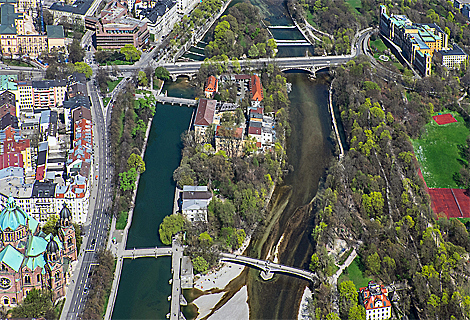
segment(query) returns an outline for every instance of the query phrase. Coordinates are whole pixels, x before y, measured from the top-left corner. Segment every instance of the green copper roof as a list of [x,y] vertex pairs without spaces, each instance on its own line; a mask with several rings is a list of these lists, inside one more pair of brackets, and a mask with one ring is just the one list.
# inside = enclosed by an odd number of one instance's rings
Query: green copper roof
[[10,196],[8,199],[6,207],[1,211],[0,216],[0,231],[4,231],[8,228],[13,231],[17,229],[21,225],[28,227],[34,234],[37,228],[38,223],[35,219],[28,215],[20,208],[16,204],[14,198]]
[[42,268],[41,273],[44,274],[45,274],[45,270],[44,266],[46,265],[46,261],[44,257],[44,255],[40,255],[36,257],[26,257],[22,265],[27,267],[32,271],[33,271],[38,267]]
[[48,242],[43,238],[35,236],[33,236],[28,239],[28,245],[27,249],[26,256],[33,257],[40,255],[46,251],[47,244]]
[[58,244],[60,250],[64,249],[63,248],[62,242],[58,236],[56,236],[58,235],[54,236],[53,240]]
[[16,14],[15,9],[13,5],[9,3],[5,4],[0,7],[0,34],[16,34],[17,32],[16,26],[15,24],[15,20],[21,18],[23,14],[17,13]]
[[3,249],[0,253],[0,262],[3,262],[17,272],[18,272],[20,268],[23,261],[23,256],[20,252],[10,245],[7,246],[7,247]]

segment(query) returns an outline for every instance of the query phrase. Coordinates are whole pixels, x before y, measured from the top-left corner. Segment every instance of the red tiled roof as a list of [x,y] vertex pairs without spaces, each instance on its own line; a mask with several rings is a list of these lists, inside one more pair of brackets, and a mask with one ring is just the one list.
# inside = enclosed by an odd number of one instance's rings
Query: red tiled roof
[[45,165],[41,165],[36,168],[36,180],[41,181],[44,179],[45,173]]
[[208,78],[207,83],[205,90],[206,92],[210,92],[212,93],[217,91],[217,84],[218,80],[213,76],[212,75]]
[[251,76],[250,85],[250,89],[253,101],[262,101],[264,97],[263,95],[263,91],[261,82],[258,76],[257,75],[253,75]]
[[242,75],[235,75],[235,79],[238,80],[245,80],[250,79],[250,75],[245,75],[246,74]]
[[[364,306],[366,310],[378,309],[379,308],[389,307],[392,305],[388,299],[387,294],[386,296],[387,291],[383,285],[379,285],[371,281],[368,287],[363,287],[359,289],[359,290],[362,295]],[[380,289],[375,292],[371,292],[369,288],[373,288]]]
[[255,109],[251,109],[250,107],[250,113],[255,113],[263,115],[264,113],[264,108],[260,106],[259,106]]
[[259,127],[249,127],[248,132],[248,134],[257,135],[261,135],[261,128]]
[[216,103],[218,101],[214,100],[204,99],[200,99],[196,113],[196,116],[194,121],[194,125],[207,126],[211,125],[213,121],[215,111]]

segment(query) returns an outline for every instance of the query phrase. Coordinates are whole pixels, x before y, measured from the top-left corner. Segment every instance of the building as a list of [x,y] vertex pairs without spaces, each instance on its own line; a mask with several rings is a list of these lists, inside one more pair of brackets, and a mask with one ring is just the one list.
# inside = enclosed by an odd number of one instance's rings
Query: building
[[454,44],[451,49],[438,51],[436,55],[437,60],[448,69],[460,69],[462,65],[468,62],[468,55],[456,44]]
[[215,76],[211,75],[207,80],[207,81],[204,92],[207,99],[208,98],[213,98],[214,94],[218,92],[218,80]]
[[[43,52],[47,52],[49,47],[48,36],[44,34],[40,34],[34,29],[34,25],[31,19],[27,14],[20,11],[16,4],[6,3],[0,6],[0,15],[1,19],[0,30],[0,43],[2,54],[7,56],[20,55],[27,55],[32,58],[36,58]],[[50,44],[56,47],[60,42],[62,47],[65,47],[62,26],[51,26],[52,28],[50,32],[51,37]],[[62,40],[57,38],[62,34]]]
[[96,30],[96,45],[106,49],[119,49],[128,44],[135,46],[137,48],[141,49],[147,45],[149,40],[150,35],[148,30],[146,21],[136,19],[128,16],[128,12],[126,6],[117,0],[114,0],[107,5],[101,12],[101,16],[99,20],[93,19],[87,19],[87,28]]
[[461,10],[462,15],[468,20],[470,20],[470,4],[464,4]]
[[262,85],[260,80],[258,76],[256,75],[252,75],[250,79],[249,89],[251,94],[251,104],[254,108],[259,106],[261,101],[263,100],[264,96]]
[[177,7],[176,2],[172,0],[161,0],[156,2],[153,6],[145,8],[141,8],[140,11],[136,3],[136,13],[138,10],[140,19],[147,22],[149,33],[155,35],[155,40],[162,39],[166,35],[172,30],[174,25],[178,21]]
[[182,213],[184,217],[188,220],[192,222],[207,222],[207,209],[208,205],[212,199],[212,192],[209,191],[207,186],[183,186],[182,207]]
[[35,81],[19,81],[17,84],[17,88],[19,95],[19,106],[20,112],[30,112],[34,109],[49,109],[62,106],[66,96],[67,90],[67,85],[65,80],[37,80]]
[[454,8],[461,10],[464,6],[466,4],[470,4],[470,0],[454,0],[454,4],[453,2]]
[[217,101],[208,99],[199,99],[198,105],[194,122],[194,128],[195,132],[199,137],[203,137],[206,133],[206,129],[210,128],[213,122]]
[[62,25],[47,25],[46,28],[48,44],[48,48],[49,52],[52,51],[60,51],[65,50],[65,39],[63,27]]
[[411,22],[405,15],[394,15],[388,16],[386,12],[386,7],[381,5],[381,11],[379,27],[380,27],[380,33],[395,45],[400,48],[405,59],[424,76],[429,76],[431,73],[431,64],[434,53],[448,48],[448,35],[438,26],[434,24],[419,24]]
[[101,1],[99,0],[77,0],[71,4],[67,4],[64,2],[56,2],[50,6],[49,10],[53,15],[55,19],[65,19],[68,23],[75,24],[85,25],[85,16],[92,16]]
[[50,234],[45,234],[40,230],[38,221],[19,208],[14,199],[9,197],[5,206],[0,214],[0,236],[2,240],[0,247],[0,294],[1,298],[0,303],[7,309],[15,306],[22,302],[31,289],[48,289],[52,291],[55,300],[64,296],[66,287],[71,275],[71,263],[77,259],[77,253],[75,231],[71,223],[71,216],[70,211],[65,205],[59,213],[60,221],[59,232],[57,236]]
[[359,288],[359,301],[362,303],[366,310],[366,320],[382,320],[391,318],[391,304],[388,298],[387,294],[387,289],[383,285],[379,285],[372,281],[370,281],[367,287]]

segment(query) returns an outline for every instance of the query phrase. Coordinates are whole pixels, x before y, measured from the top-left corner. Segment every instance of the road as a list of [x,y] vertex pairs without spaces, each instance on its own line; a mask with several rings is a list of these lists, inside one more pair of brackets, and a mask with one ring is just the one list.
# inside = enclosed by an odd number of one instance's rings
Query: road
[[66,302],[60,320],[77,319],[83,310],[86,300],[86,295],[85,288],[88,288],[89,274],[91,265],[96,264],[96,252],[98,249],[105,248],[107,239],[107,231],[110,218],[108,209],[111,202],[111,187],[110,183],[111,179],[111,169],[108,162],[107,125],[110,119],[110,113],[108,109],[102,109],[97,90],[93,83],[93,78],[88,83],[88,88],[92,103],[92,107],[94,128],[94,142],[95,146],[94,159],[94,169],[98,168],[98,179],[92,177],[93,181],[93,186],[92,197],[90,200],[90,213],[85,226],[85,235],[80,254],[80,260],[69,287],[66,294]]

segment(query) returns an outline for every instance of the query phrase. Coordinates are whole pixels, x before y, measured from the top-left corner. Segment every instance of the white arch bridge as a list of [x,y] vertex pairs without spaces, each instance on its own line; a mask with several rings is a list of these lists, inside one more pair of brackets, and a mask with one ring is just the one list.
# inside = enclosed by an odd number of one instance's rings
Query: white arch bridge
[[268,280],[272,278],[275,273],[281,273],[295,276],[303,278],[310,281],[315,282],[318,278],[317,274],[309,271],[297,268],[274,263],[273,262],[256,259],[244,256],[227,253],[220,253],[220,260],[222,261],[233,262],[246,265],[257,268],[262,270],[260,275],[264,280]]

